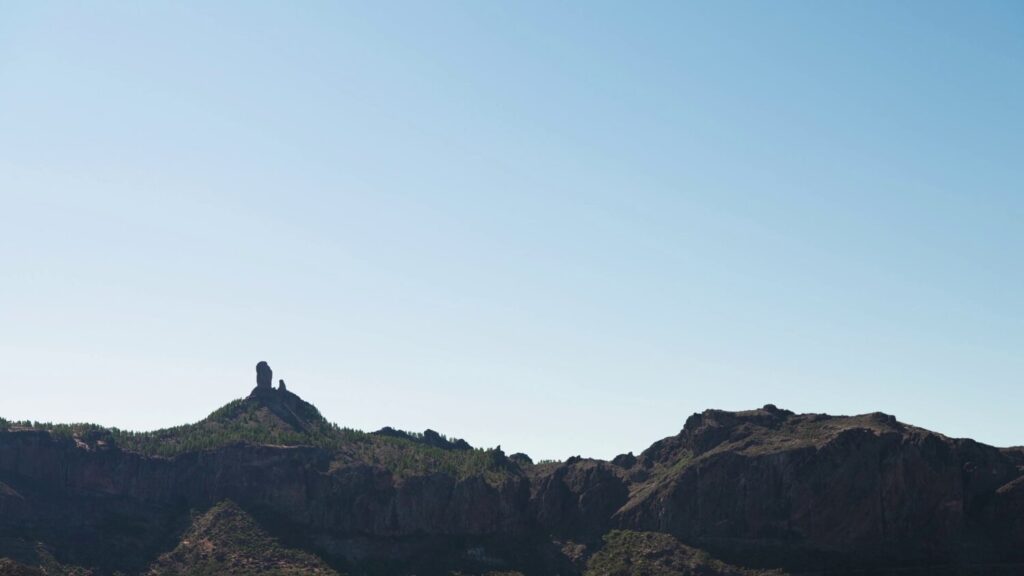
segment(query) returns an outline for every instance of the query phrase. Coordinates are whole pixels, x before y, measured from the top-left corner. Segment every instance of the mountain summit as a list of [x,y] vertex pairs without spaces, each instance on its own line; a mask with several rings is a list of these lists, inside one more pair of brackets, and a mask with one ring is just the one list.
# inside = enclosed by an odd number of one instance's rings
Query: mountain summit
[[361,575],[449,574],[612,575],[809,573],[835,575],[1024,574],[1024,449],[993,447],[916,428],[882,412],[855,416],[799,414],[772,406],[737,413],[711,409],[688,417],[679,434],[657,441],[645,450],[606,461],[576,457],[560,462],[534,462],[523,453],[508,457],[499,449],[481,449],[431,430],[418,434],[386,428],[372,434],[339,427],[281,383],[274,389],[269,364],[257,366],[257,386],[247,397],[228,403],[197,423],[151,432],[129,432],[92,425],[56,425],[0,420],[0,574],[230,574],[309,573]]
[[329,425],[314,406],[304,401],[297,395],[287,390],[282,379],[276,389],[271,386],[272,372],[269,366],[264,360],[257,364],[257,385],[246,399],[235,405],[211,415],[210,419],[216,419],[222,422],[230,422],[244,419],[268,431],[284,434],[311,435],[322,433]]

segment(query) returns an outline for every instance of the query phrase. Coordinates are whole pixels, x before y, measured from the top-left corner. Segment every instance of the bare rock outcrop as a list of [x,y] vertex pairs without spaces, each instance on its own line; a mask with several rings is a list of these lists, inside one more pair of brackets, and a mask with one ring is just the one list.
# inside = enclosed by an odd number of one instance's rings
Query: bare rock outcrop
[[261,361],[256,365],[257,381],[257,390],[268,390],[272,389],[272,370],[266,361]]

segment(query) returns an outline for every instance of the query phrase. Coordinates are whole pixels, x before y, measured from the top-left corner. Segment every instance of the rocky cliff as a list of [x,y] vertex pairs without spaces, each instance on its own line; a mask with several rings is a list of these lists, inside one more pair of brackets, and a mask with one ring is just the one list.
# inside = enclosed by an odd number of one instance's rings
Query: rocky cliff
[[[0,571],[112,574],[174,573],[193,558],[222,562],[191,543],[198,530],[242,517],[267,541],[325,573],[372,574],[479,574],[514,570],[524,574],[642,573],[624,566],[660,566],[657,573],[738,574],[771,569],[828,574],[1018,574],[1024,572],[1024,450],[996,448],[919,429],[882,414],[845,417],[793,413],[770,406],[747,412],[708,411],[690,417],[678,435],[658,441],[638,456],[625,455],[610,462],[578,458],[558,463],[533,463],[523,454],[509,459],[499,450],[481,450],[431,431],[421,435],[387,429],[369,434],[336,427],[294,393],[261,385],[247,398],[231,403],[197,424],[137,435],[93,426],[0,425],[0,559]],[[265,573],[273,555],[254,558],[228,550],[238,573]],[[219,545],[221,550],[236,545],[230,538]]]

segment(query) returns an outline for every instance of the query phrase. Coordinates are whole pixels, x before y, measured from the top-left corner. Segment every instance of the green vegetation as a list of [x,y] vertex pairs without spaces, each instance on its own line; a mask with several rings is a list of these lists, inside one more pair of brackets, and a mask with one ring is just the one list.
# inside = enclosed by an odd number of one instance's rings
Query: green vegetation
[[417,443],[407,439],[384,436],[369,435],[358,442],[351,443],[345,448],[358,460],[386,468],[399,478],[436,472],[445,473],[459,479],[477,475],[483,476],[488,482],[497,483],[516,467],[499,449],[450,450]]
[[238,399],[220,408],[198,423],[184,425],[148,432],[128,431],[86,423],[59,424],[30,421],[4,422],[10,428],[44,430],[59,438],[73,438],[91,445],[97,443],[151,456],[171,457],[185,453],[218,448],[233,444],[246,444],[296,446],[314,446],[334,450],[347,443],[365,439],[369,434],[328,423],[311,405],[302,402],[297,415],[292,406],[290,416],[295,416],[297,424],[292,425],[281,420],[264,403],[250,399]]
[[[338,465],[355,461],[381,466],[399,478],[430,473],[446,473],[458,479],[479,475],[496,484],[518,467],[498,449],[450,448],[456,445],[443,435],[434,433],[429,437],[423,434],[394,431],[389,435],[372,434],[339,426],[326,420],[316,408],[293,395],[233,400],[200,422],[149,432],[132,432],[85,423],[57,424],[26,421],[6,423],[13,429],[45,430],[59,438],[73,439],[91,448],[116,448],[149,456],[172,457],[187,453],[215,449],[236,444],[318,447],[334,453]],[[442,446],[433,445],[426,441],[441,441]]]
[[750,570],[729,565],[713,558],[705,552],[685,545],[669,534],[654,532],[640,532],[625,530],[615,530],[604,536],[605,546],[588,561],[585,576],[778,576],[782,576],[783,572]]
[[679,475],[693,460],[693,454],[689,451],[682,451],[676,455],[676,458],[666,463],[657,463],[650,477],[656,482]]
[[689,466],[694,460],[693,455],[689,450],[678,452],[673,459],[670,459],[666,462],[656,462],[646,480],[633,484],[631,488],[631,500],[635,501],[645,497],[659,486],[675,477],[679,476],[687,466]]
[[211,449],[239,443],[266,445],[298,446],[303,445],[332,449],[367,436],[362,432],[340,427],[325,420],[313,406],[300,401],[302,406],[291,406],[289,416],[295,416],[298,424],[290,424],[283,421],[264,403],[250,399],[242,399],[233,401],[217,410],[201,422],[149,432],[135,432],[112,430],[116,444],[124,450],[151,455],[169,457],[184,453]]
[[215,506],[194,520],[191,527],[174,550],[160,557],[151,568],[146,576],[207,576],[221,575],[234,576],[262,575],[273,576],[338,576],[336,572],[315,556],[303,551],[286,548],[270,536],[244,511],[232,502],[226,501]]

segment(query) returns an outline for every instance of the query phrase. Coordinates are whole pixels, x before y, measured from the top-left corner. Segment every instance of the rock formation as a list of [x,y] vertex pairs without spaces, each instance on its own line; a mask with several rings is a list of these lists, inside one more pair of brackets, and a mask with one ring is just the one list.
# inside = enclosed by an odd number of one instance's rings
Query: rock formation
[[612,459],[611,463],[622,468],[628,469],[632,467],[637,463],[637,459],[633,453],[631,452],[625,454],[621,454]]
[[268,390],[272,389],[272,371],[267,362],[261,361],[256,365],[257,379],[257,390]]
[[[638,455],[625,454],[609,462],[580,457],[533,464],[528,457],[474,449],[431,430],[415,435],[387,428],[371,435],[338,429],[294,393],[264,392],[271,370],[260,362],[258,393],[222,408],[200,423],[140,436],[92,427],[64,433],[26,426],[0,430],[0,557],[27,562],[40,550],[51,550],[59,563],[85,568],[95,575],[138,574],[172,548],[195,515],[230,499],[273,538],[315,554],[347,574],[483,574],[505,569],[532,575],[720,574],[679,568],[707,554],[745,569],[773,568],[831,576],[1020,575],[1024,564],[1024,449],[992,447],[915,428],[883,413],[846,417],[793,413],[773,406],[742,412],[709,410],[689,418],[680,434],[660,440]],[[636,563],[671,565],[661,572],[589,570],[585,564],[614,565],[620,556]],[[206,549],[184,547],[183,558]]]
[[287,389],[284,379],[280,379],[279,382],[278,390],[281,391],[286,391]]

